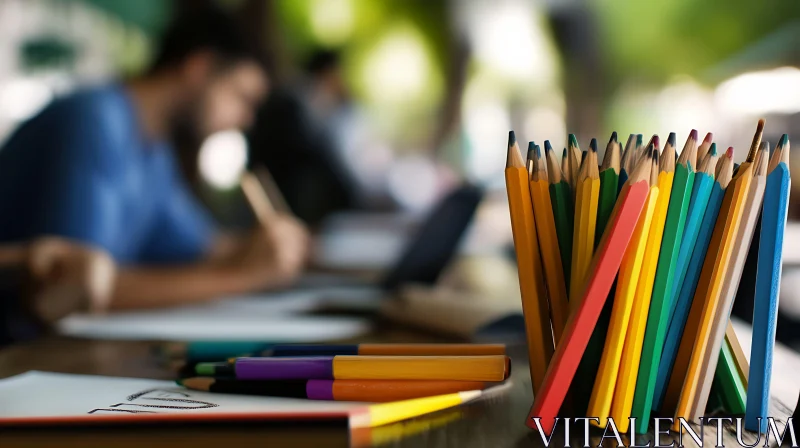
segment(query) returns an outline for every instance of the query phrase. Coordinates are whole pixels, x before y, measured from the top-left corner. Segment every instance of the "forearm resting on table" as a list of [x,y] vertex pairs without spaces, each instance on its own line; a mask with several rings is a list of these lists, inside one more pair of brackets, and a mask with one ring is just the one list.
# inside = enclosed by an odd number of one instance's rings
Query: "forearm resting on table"
[[264,276],[259,279],[218,263],[204,262],[193,265],[174,267],[133,267],[119,269],[111,302],[111,309],[127,309],[167,307],[210,300],[222,296],[252,291],[265,286]]

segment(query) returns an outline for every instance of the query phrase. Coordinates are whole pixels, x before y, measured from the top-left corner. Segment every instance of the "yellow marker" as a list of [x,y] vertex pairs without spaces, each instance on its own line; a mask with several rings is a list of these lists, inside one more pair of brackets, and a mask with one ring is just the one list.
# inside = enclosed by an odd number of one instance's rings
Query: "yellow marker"
[[549,179],[544,157],[542,157],[541,148],[531,142],[532,148],[529,148],[528,160],[531,173],[531,179],[529,184],[538,239],[549,297],[553,331],[556,345],[560,339],[569,316],[569,305],[563,269],[549,189]]
[[634,296],[638,282],[653,216],[659,193],[656,170],[652,170],[651,186],[649,191],[644,213],[640,217],[632,238],[625,253],[619,273],[609,329],[604,348],[598,373],[590,399],[587,415],[599,417],[600,422],[591,422],[600,427],[605,428],[610,411],[616,385],[626,337],[634,301]]
[[[619,430],[624,432],[628,430],[629,421],[637,379],[642,346],[660,249],[674,174],[674,170],[667,170],[671,164],[674,168],[675,155],[673,146],[668,143],[660,159],[658,155],[659,137],[654,135],[643,158],[649,156],[653,158],[654,169],[658,171],[657,182],[659,193],[654,210],[640,274],[634,297],[633,308],[625,338],[622,358],[611,408],[611,415],[617,423]],[[657,165],[657,160],[661,160],[660,169]]]
[[581,167],[576,184],[576,199],[574,216],[573,245],[572,262],[570,278],[570,302],[573,309],[579,304],[584,284],[585,276],[591,262],[594,251],[595,233],[600,186],[597,153],[597,146],[596,139],[591,139],[590,150]]

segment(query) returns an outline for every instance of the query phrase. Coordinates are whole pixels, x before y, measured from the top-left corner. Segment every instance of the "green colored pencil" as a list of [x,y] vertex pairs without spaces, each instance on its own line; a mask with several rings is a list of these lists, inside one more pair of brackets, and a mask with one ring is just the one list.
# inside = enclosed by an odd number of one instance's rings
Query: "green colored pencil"
[[[576,415],[582,415],[588,407],[589,401],[600,364],[613,306],[613,298],[615,294],[615,284],[608,295],[611,300],[607,300],[596,324],[586,350],[579,364],[577,375],[580,380],[575,383],[574,400]],[[598,245],[617,199],[620,164],[620,146],[617,139],[617,133],[613,132],[607,146],[603,161],[600,168],[600,188],[597,213],[595,247]]]
[[718,388],[717,392],[722,404],[729,413],[734,414],[744,414],[746,409],[745,407],[746,399],[746,389],[741,378],[738,374],[738,370],[734,356],[726,340],[724,341],[720,353],[718,366],[715,372],[715,380],[713,384]]
[[556,232],[563,266],[565,283],[568,289],[570,282],[570,273],[572,250],[573,224],[573,208],[572,193],[570,185],[563,179],[561,170],[549,140],[544,141],[546,155],[548,175],[550,184],[549,189],[556,228]]
[[[675,160],[666,148],[663,155],[662,172],[669,172],[670,168],[674,169],[674,175],[667,214],[647,321],[631,416],[636,418],[637,432],[646,433],[649,423],[659,364],[672,308],[670,301],[671,291],[694,181],[697,149],[697,130],[692,130],[675,167]],[[668,146],[675,147],[675,134],[671,133],[668,140]]]

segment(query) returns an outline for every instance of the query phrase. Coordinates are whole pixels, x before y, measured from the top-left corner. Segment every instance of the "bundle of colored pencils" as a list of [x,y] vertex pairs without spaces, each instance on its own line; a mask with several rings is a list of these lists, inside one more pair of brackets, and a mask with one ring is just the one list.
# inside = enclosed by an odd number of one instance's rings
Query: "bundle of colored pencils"
[[[745,162],[735,167],[732,148],[719,153],[710,132],[701,143],[693,129],[679,153],[675,133],[670,134],[662,150],[658,135],[643,146],[642,135],[631,134],[623,150],[614,131],[599,165],[597,141],[593,139],[583,153],[572,133],[560,164],[549,141],[529,144],[526,164],[513,131],[509,135],[505,175],[527,335],[534,400],[527,424],[536,429],[535,416],[544,430],[550,432],[561,409],[570,409],[572,416],[596,417],[595,425],[605,427],[610,416],[619,431],[647,432],[652,415],[676,417],[674,429],[680,430],[680,418],[695,422],[705,414],[709,400],[733,414],[746,414],[746,429],[765,432],[784,234],[790,186],[788,136],[784,134],[771,156],[768,142],[761,142],[765,120],[760,120]],[[755,301],[751,370],[728,319],[742,276],[750,276],[756,292],[746,299]],[[757,246],[757,271],[747,273],[743,270],[751,244]]]
[[232,358],[221,362],[200,362],[192,365],[192,372],[184,372],[185,378],[178,380],[179,384],[190,389],[212,392],[326,400],[370,402],[388,402],[479,391],[507,379],[510,372],[510,361],[502,344],[362,344],[358,345],[277,345],[265,352],[253,356]]

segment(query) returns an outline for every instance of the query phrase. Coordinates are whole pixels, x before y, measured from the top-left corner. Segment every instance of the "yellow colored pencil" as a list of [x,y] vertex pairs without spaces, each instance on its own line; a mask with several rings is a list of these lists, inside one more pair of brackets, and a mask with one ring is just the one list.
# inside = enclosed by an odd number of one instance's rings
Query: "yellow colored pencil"
[[350,428],[362,428],[379,426],[391,423],[457,406],[476,399],[482,395],[483,391],[475,390],[442,395],[378,404],[367,406],[364,411],[350,417]]
[[[591,395],[587,415],[600,418],[599,422],[591,422],[605,429],[606,420],[610,413],[624,348],[634,302],[634,297],[640,275],[645,251],[659,192],[657,178],[657,164],[653,160],[651,172],[651,183],[645,208],[639,219],[632,238],[625,252],[618,276],[616,290],[610,322],[600,365]],[[635,366],[629,362],[630,368]]]
[[[694,341],[686,341],[693,345],[686,373],[675,413],[677,423],[679,418],[692,419],[696,416],[696,396],[700,387],[702,361],[707,351],[711,349],[712,329],[715,315],[719,307],[725,277],[730,267],[734,242],[739,231],[743,210],[752,181],[753,165],[763,132],[764,122],[760,120],[748,158],[740,167],[726,191],[714,231],[718,238],[712,237],[712,244],[716,240],[718,244],[706,257],[694,301],[702,304],[698,329]],[[674,424],[673,429],[680,430],[680,424]],[[673,377],[680,372],[673,371]]]
[[555,222],[549,188],[549,179],[545,161],[540,146],[531,142],[528,155],[531,168],[531,175],[529,184],[538,240],[542,258],[549,300],[555,344],[557,344],[561,337],[569,315],[569,305]]
[[[638,374],[642,347],[661,243],[674,173],[674,146],[667,144],[659,159],[657,182],[659,188],[659,192],[652,220],[639,279],[635,292],[633,309],[623,351],[623,358],[612,403],[611,414],[621,431],[627,431]],[[655,158],[658,151],[658,137],[654,136],[648,146],[648,154]]]
[[596,139],[591,139],[590,149],[578,175],[576,186],[576,198],[574,219],[572,263],[570,277],[570,302],[573,309],[579,302],[578,298],[581,297],[586,274],[594,252],[595,234],[600,184],[597,153],[597,144]]
[[547,297],[534,221],[527,170],[519,150],[515,135],[512,130],[509,135],[505,175],[514,244],[516,254],[524,320],[525,321],[530,370],[534,395],[541,385],[554,350]]
[[568,140],[567,161],[567,168],[569,172],[569,180],[573,193],[573,197],[577,186],[578,176],[581,163],[581,151],[576,138],[574,134],[569,134]]

